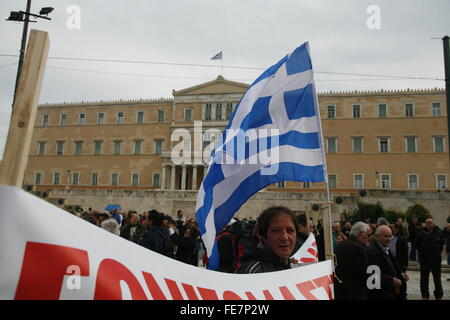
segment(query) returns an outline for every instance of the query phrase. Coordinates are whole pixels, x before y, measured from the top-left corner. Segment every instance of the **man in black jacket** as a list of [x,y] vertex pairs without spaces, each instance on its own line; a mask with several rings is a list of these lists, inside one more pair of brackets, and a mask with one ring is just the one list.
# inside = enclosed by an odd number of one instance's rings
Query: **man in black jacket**
[[368,296],[369,300],[406,300],[406,283],[409,279],[408,275],[403,271],[394,255],[389,248],[392,240],[392,233],[389,227],[381,224],[376,230],[375,235],[375,241],[369,249],[367,255],[369,266],[378,266],[380,273],[379,286],[376,285],[368,291]]
[[336,248],[336,257],[337,261],[335,271],[335,284],[334,288],[336,300],[367,300],[367,286],[366,282],[367,278],[367,270],[368,264],[366,255],[363,248],[367,245],[368,239],[369,226],[363,222],[357,222],[352,228],[350,232],[350,238],[340,243]]
[[427,300],[429,299],[429,274],[432,273],[435,287],[434,294],[436,300],[440,300],[443,296],[443,292],[441,280],[441,262],[442,260],[441,253],[443,249],[443,237],[438,227],[435,227],[432,218],[427,218],[425,221],[424,228],[418,231],[416,235],[416,242],[419,255],[420,271],[420,283],[422,299]]

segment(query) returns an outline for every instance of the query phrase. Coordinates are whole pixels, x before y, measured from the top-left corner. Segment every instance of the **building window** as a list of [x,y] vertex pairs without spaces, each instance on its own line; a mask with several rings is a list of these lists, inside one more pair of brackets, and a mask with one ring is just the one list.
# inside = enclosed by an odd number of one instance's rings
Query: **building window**
[[408,174],[408,189],[413,189],[413,190],[418,188],[418,175],[416,174]]
[[212,118],[212,105],[210,104],[206,104],[205,111],[205,120],[211,120]]
[[152,186],[155,187],[160,187],[160,173],[154,173],[153,175],[153,179]]
[[155,140],[154,151],[155,154],[162,154],[163,148],[163,140],[157,139],[159,140]]
[[75,141],[75,155],[81,155],[82,153],[82,149],[83,141]]
[[330,153],[336,153],[337,151],[337,139],[335,138],[327,138],[327,152]]
[[78,185],[79,183],[79,173],[72,173],[72,185]]
[[144,111],[137,111],[136,120],[137,123],[144,123]]
[[49,115],[43,115],[42,118],[42,126],[48,126],[49,122]]
[[336,116],[335,112],[336,106],[332,105],[328,105],[330,106],[327,106],[327,111],[328,119],[334,119]]
[[436,177],[437,185],[437,189],[447,189],[447,175],[443,174],[437,174]]
[[328,184],[330,189],[336,189],[337,185],[337,179],[336,175],[328,175]]
[[134,173],[132,174],[132,178],[131,185],[134,186],[139,186],[139,173]]
[[104,124],[105,114],[104,112],[99,112],[97,118],[97,123],[98,125],[102,125]]
[[222,120],[222,105],[221,103],[217,103],[216,105],[216,109],[215,120],[220,120],[218,121]]
[[364,188],[364,184],[363,175],[361,174],[354,174],[354,188],[359,189],[360,189]]
[[386,189],[390,188],[390,174],[381,174],[381,187],[382,189]]
[[230,120],[232,115],[233,109],[233,104],[231,103],[227,103],[226,106],[226,120]]
[[302,185],[303,188],[307,189],[311,188],[311,183],[309,182],[303,182]]
[[59,185],[60,183],[60,174],[58,173],[53,173],[53,185]]
[[353,105],[353,118],[360,118],[360,105]]
[[38,172],[34,174],[34,183],[35,185],[39,185],[41,184],[42,174],[43,173]]
[[387,137],[381,137],[383,138],[379,138],[379,148],[380,152],[389,152],[389,138]]
[[408,117],[413,117],[413,103],[405,103],[405,116]]
[[100,155],[101,153],[102,141],[96,140],[98,141],[94,141],[94,154],[96,155]]
[[354,137],[352,138],[353,142],[353,152],[356,153],[362,153],[363,147],[362,149],[363,138],[361,137]]
[[57,141],[57,149],[56,147],[57,151],[57,155],[63,155],[64,143],[64,141]]
[[67,115],[68,117],[67,113],[61,113],[60,116],[60,126],[65,126],[67,123]]
[[79,113],[79,117],[78,122],[79,125],[85,125],[86,123],[86,113]]
[[441,116],[441,107],[439,102],[434,102],[436,103],[432,103],[432,113],[434,117],[438,117]]
[[114,155],[120,155],[121,153],[121,145],[122,141],[113,141],[114,143]]
[[385,104],[378,104],[379,118],[386,118],[387,116],[387,105]]
[[116,124],[123,124],[124,122],[124,112],[117,112],[116,119]]
[[277,187],[280,188],[285,188],[285,181],[281,181],[277,183]]
[[165,111],[163,110],[157,110],[157,122],[164,122],[165,120]]
[[119,174],[117,173],[112,173],[111,178],[111,185],[113,186],[117,186],[119,181],[118,178],[119,180]]
[[434,145],[434,152],[444,152],[444,137],[433,137]]
[[141,154],[142,144],[142,140],[135,140],[134,143],[134,153],[135,155],[139,155]]
[[416,137],[406,137],[406,152],[408,152],[412,153],[416,152]]
[[45,150],[46,142],[38,142],[38,155],[45,155]]
[[98,173],[92,173],[91,180],[91,185],[95,185],[94,186],[98,185]]
[[185,111],[184,114],[184,121],[189,122],[193,121],[192,120],[192,113],[193,109],[192,108],[188,108],[183,111]]

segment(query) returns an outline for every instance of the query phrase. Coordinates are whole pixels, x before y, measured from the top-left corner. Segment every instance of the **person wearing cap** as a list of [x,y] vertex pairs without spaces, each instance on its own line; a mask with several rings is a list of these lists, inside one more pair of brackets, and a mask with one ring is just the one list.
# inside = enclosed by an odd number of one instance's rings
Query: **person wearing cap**
[[218,247],[219,259],[219,265],[217,271],[229,273],[234,273],[235,259],[236,259],[235,250],[235,245],[233,236],[231,232],[232,230],[232,225],[237,221],[232,218],[225,228],[224,228],[216,238],[217,243]]

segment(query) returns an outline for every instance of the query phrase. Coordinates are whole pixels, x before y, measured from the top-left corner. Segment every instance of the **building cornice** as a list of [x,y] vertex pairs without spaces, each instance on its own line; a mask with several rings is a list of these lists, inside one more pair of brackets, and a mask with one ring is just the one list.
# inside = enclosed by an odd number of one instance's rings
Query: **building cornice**
[[[46,103],[38,105],[38,108],[59,108],[82,107],[96,107],[103,106],[107,107],[119,105],[138,105],[167,104],[177,102],[193,102],[196,100],[216,100],[230,99],[231,96],[236,99],[243,94],[225,94],[212,94],[208,95],[202,94],[198,95],[187,95],[183,97],[167,98],[145,99],[130,99],[108,100],[92,101],[70,102]],[[428,95],[432,94],[437,95],[441,95],[445,94],[445,89],[441,88],[430,88],[426,89],[414,89],[392,90],[386,90],[382,89],[378,90],[363,90],[341,91],[336,91],[318,92],[318,98],[348,97],[375,96],[422,95]]]
[[96,107],[103,106],[107,107],[119,105],[141,105],[162,104],[166,104],[173,103],[173,98],[167,98],[145,99],[131,99],[125,100],[121,99],[117,100],[111,100],[89,101],[73,102],[51,103],[47,103],[38,105],[38,108],[59,108],[64,107],[62,108],[79,107]]
[[382,89],[378,90],[362,90],[342,91],[338,91],[318,92],[318,98],[340,97],[349,96],[347,97],[368,96],[385,96],[408,95],[420,95],[441,94],[445,94],[445,89],[441,88],[435,88],[421,89],[412,89],[390,90],[386,90]]

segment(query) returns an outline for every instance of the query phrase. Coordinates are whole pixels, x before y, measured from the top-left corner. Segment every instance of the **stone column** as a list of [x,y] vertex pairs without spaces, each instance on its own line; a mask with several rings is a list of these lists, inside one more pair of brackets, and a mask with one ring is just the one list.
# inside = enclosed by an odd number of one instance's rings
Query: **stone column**
[[175,169],[176,169],[175,165],[172,165],[171,172],[171,184],[170,188],[171,190],[175,190]]
[[160,188],[161,190],[165,190],[166,188],[166,165],[164,164],[162,165],[161,176],[161,184]]
[[186,166],[184,163],[182,166],[182,173],[181,186],[181,190],[186,190]]
[[192,182],[192,190],[197,190],[197,167],[194,163],[193,169]]

